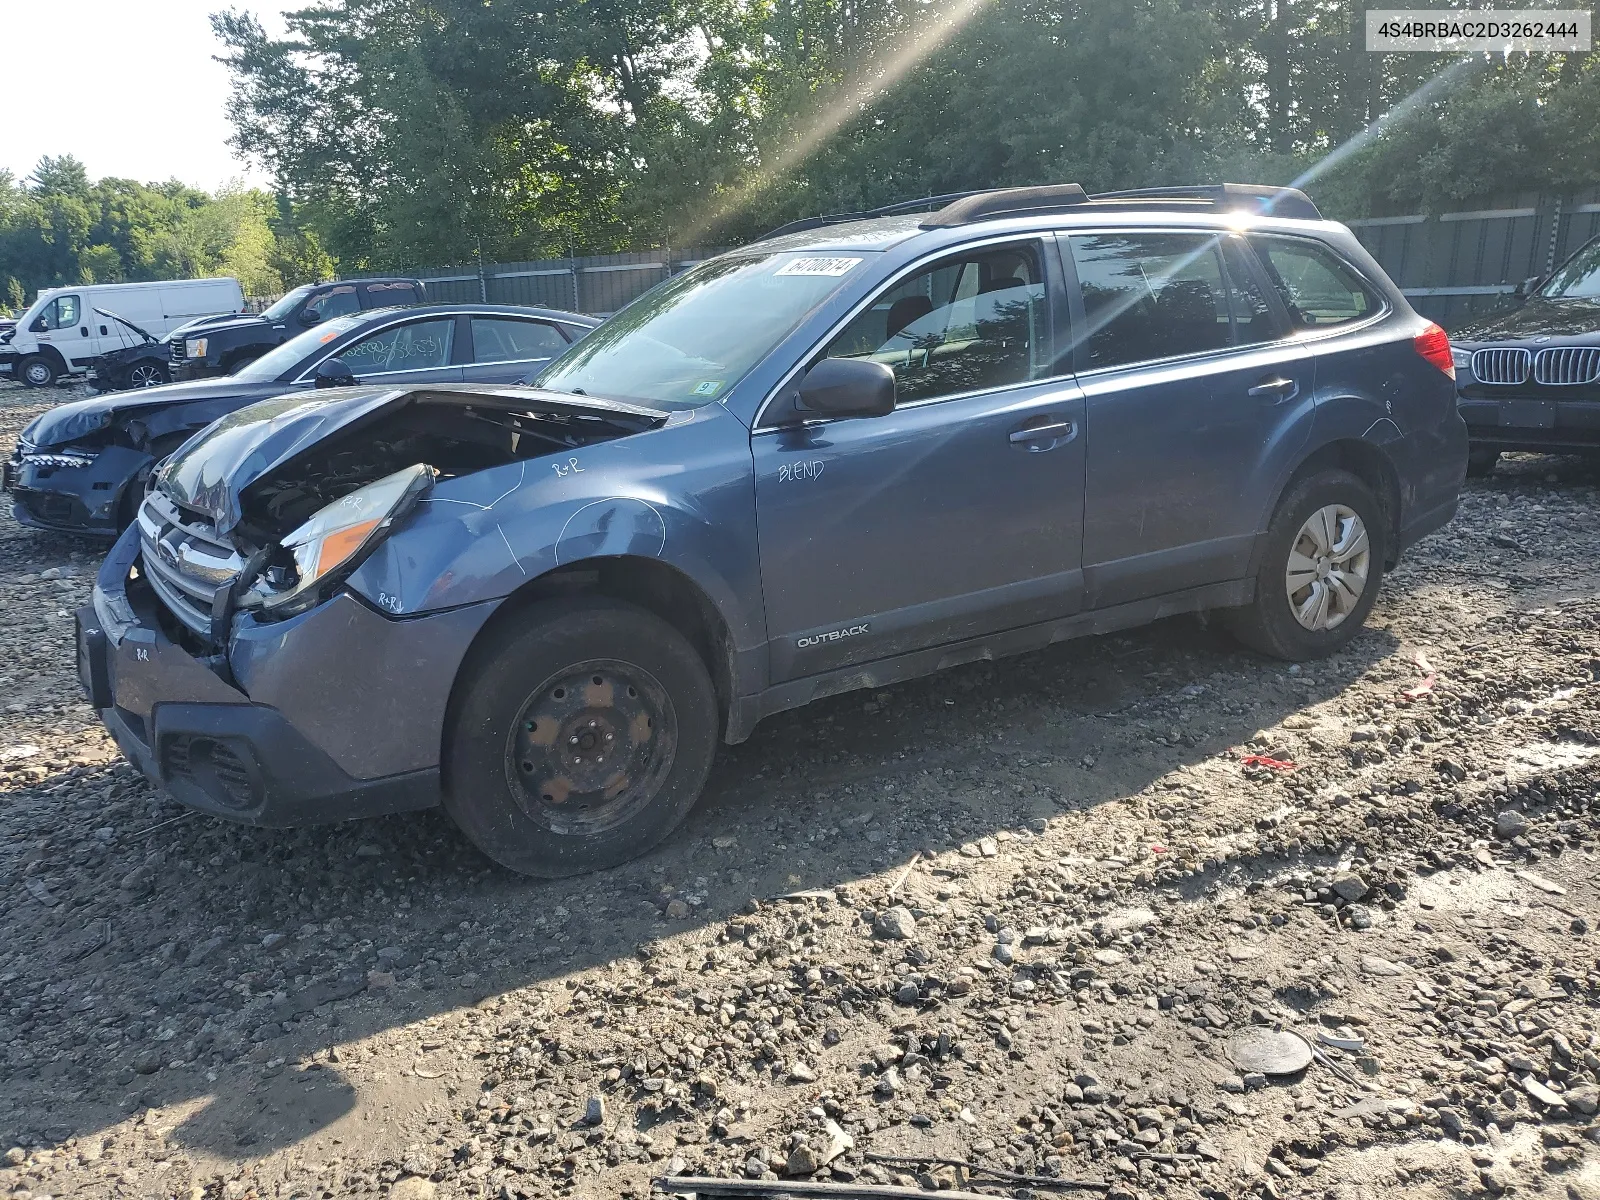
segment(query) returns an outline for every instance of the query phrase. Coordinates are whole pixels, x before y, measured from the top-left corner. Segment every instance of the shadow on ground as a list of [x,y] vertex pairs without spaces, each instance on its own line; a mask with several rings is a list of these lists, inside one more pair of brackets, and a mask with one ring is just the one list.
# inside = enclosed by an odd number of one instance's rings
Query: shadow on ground
[[[526,881],[487,863],[435,812],[301,831],[254,831],[193,814],[149,796],[119,767],[64,781],[48,778],[6,799],[15,819],[31,818],[33,830],[12,829],[14,846],[37,831],[57,905],[13,904],[0,919],[10,961],[52,981],[22,1001],[22,1036],[0,1047],[6,1144],[56,1142],[107,1127],[136,1107],[211,1097],[173,1136],[176,1141],[228,1159],[255,1158],[321,1130],[352,1109],[356,1089],[332,1064],[309,1096],[302,1075],[270,1064],[408,1025],[499,993],[552,981],[625,957],[666,936],[716,928],[756,898],[853,884],[904,862],[918,849],[936,850],[1130,796],[1172,770],[1207,759],[1300,708],[1332,697],[1396,647],[1389,634],[1368,631],[1340,658],[1298,673],[1251,656],[1187,617],[884,689],[836,697],[764,723],[748,743],[723,752],[702,802],[680,832],[645,859],[598,875],[552,883]],[[134,794],[154,819],[182,818],[145,836],[97,837],[96,795]],[[268,1073],[244,1084],[227,1064],[243,1056]],[[669,899],[689,904],[688,920],[662,920]],[[368,988],[372,970],[393,974],[393,987]],[[185,1064],[140,1075],[131,1068],[176,1060]],[[689,964],[669,961],[663,968],[692,983]],[[92,945],[108,920],[110,941]]]

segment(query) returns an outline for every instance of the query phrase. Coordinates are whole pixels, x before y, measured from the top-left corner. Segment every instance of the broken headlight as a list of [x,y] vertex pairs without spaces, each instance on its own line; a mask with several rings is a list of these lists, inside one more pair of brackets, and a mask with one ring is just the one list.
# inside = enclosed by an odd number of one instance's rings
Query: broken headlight
[[420,463],[370,483],[324,507],[281,541],[281,549],[288,552],[289,559],[268,570],[244,603],[273,615],[292,615],[316,604],[328,584],[349,574],[431,487],[434,476],[432,468]]

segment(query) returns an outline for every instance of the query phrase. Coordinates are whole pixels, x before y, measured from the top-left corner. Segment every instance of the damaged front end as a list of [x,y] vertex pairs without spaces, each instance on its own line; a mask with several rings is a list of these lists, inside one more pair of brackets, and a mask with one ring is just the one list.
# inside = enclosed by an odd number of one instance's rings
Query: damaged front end
[[498,599],[403,613],[354,591],[348,578],[370,554],[405,530],[418,505],[454,479],[657,427],[663,413],[514,388],[463,388],[417,391],[370,388],[333,389],[263,402],[220,419],[160,465],[137,516],[102,567],[92,604],[78,614],[80,679],[120,747],[145,774],[186,804],[236,820],[265,825],[302,824],[430,806],[438,802],[439,748],[451,678]]
[[150,582],[180,622],[215,646],[224,645],[235,612],[249,612],[266,621],[292,616],[325,601],[438,482],[582,447],[661,425],[665,413],[522,388],[480,389],[465,387],[408,392],[361,387],[262,402],[222,419],[160,467],[139,518]]

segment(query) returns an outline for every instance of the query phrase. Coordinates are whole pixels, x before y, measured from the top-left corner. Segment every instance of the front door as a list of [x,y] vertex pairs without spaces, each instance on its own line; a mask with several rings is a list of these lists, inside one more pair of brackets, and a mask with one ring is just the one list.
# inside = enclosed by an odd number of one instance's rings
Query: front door
[[1083,305],[1084,335],[1078,347],[1079,379],[1084,389],[1089,445],[1083,555],[1087,606],[1101,607],[1244,578],[1271,490],[1281,481],[1283,466],[1308,439],[1313,409],[1313,358],[1303,345],[1282,340],[1284,321],[1239,239],[1204,233],[1132,231],[1075,235],[1061,239],[1076,269]]
[[100,341],[90,324],[91,314],[85,309],[82,296],[77,293],[64,293],[53,298],[41,311],[35,321],[34,335],[41,345],[50,345],[59,353],[71,371],[82,371],[99,352]]
[[1054,321],[1064,316],[1059,262],[1051,245],[1031,240],[970,249],[902,277],[848,324],[819,357],[873,357],[891,366],[897,378],[897,409],[888,416],[756,429],[753,441],[762,577],[775,682],[1071,614],[1078,608],[1084,450],[1082,397],[1073,379],[1056,371]]

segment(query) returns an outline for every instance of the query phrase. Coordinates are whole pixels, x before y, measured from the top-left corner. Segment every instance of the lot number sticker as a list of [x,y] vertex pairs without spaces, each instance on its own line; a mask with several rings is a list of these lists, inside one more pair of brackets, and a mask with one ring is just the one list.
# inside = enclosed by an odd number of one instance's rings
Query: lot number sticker
[[775,271],[775,276],[841,277],[862,261],[859,257],[822,256],[796,258]]

